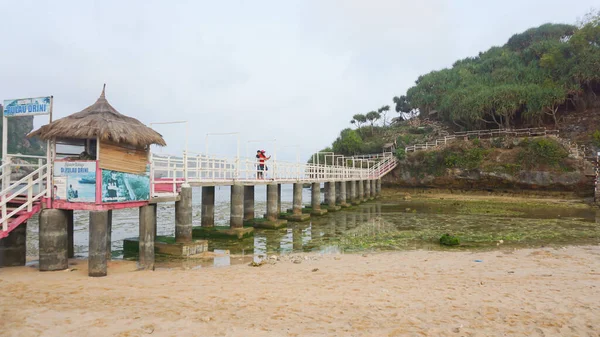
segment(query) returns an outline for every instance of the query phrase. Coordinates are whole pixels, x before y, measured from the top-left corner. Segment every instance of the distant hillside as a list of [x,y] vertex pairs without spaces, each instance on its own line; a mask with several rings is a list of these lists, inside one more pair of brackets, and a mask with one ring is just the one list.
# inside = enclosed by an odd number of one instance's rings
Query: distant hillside
[[597,13],[588,15],[584,21],[577,26],[564,24],[546,24],[512,36],[504,46],[492,48],[476,56],[457,61],[452,68],[435,71],[419,77],[415,85],[407,91],[406,95],[395,99],[397,111],[416,108],[421,112],[421,116],[442,121],[456,129],[509,128],[549,124],[558,127],[571,112],[591,110],[600,107],[600,17]]

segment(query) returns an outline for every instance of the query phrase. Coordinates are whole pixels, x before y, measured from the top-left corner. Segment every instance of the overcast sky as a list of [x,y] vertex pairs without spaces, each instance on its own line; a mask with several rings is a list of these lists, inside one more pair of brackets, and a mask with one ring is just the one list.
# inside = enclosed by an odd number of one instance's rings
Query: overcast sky
[[[544,23],[573,23],[591,9],[598,0],[506,0],[500,1],[460,0],[376,0],[172,1],[52,1],[0,0],[2,16],[0,66],[0,99],[54,95],[55,118],[63,117],[91,105],[99,96],[103,83],[107,83],[107,98],[116,109],[145,123],[181,120],[190,121],[190,151],[204,151],[206,133],[240,132],[242,154],[261,148],[273,153],[274,147],[270,142],[247,143],[251,140],[277,139],[278,159],[295,160],[297,149],[303,162],[313,151],[329,146],[355,113],[364,113],[392,103],[392,96],[404,94],[420,74],[451,66],[454,61],[504,43],[514,34]],[[156,126],[168,144],[167,153],[179,152],[185,147],[183,126]],[[210,136],[209,153],[234,155],[236,140],[234,136]],[[391,110],[390,117],[398,115]]]

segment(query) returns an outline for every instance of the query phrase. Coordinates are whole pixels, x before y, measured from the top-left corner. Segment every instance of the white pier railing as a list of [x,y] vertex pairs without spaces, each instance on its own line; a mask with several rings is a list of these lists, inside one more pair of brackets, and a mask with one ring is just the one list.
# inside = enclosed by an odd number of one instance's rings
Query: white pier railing
[[[194,186],[228,185],[236,183],[248,184],[263,184],[276,182],[283,183],[302,183],[348,181],[353,180],[378,179],[393,169],[397,165],[397,160],[391,152],[377,154],[349,157],[337,155],[331,155],[332,159],[328,163],[320,164],[279,161],[267,161],[263,172],[258,170],[259,164],[254,158],[237,158],[213,156],[201,154],[190,156],[162,155],[152,154],[151,164],[152,192],[154,196],[159,192],[174,192],[179,184],[185,182]],[[262,179],[258,174],[262,172]]]

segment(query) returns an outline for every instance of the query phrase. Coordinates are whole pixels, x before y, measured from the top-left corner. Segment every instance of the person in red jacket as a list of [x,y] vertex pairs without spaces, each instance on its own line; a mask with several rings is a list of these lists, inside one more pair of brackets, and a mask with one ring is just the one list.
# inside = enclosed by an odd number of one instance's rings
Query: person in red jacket
[[264,179],[264,171],[268,169],[265,164],[265,162],[271,158],[271,156],[266,156],[265,154],[265,150],[257,150],[257,154],[256,157],[258,162],[257,167],[257,179]]

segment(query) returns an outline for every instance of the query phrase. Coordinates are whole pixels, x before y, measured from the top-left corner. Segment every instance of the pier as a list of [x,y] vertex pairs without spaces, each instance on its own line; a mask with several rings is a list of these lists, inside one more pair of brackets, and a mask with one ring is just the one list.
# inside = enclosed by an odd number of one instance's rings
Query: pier
[[[39,271],[63,270],[68,268],[68,259],[73,257],[73,210],[89,211],[89,277],[107,276],[111,245],[112,210],[130,208],[139,208],[139,269],[154,269],[156,252],[185,256],[207,251],[207,240],[220,237],[241,238],[253,235],[254,228],[276,229],[286,225],[288,221],[307,221],[313,216],[319,216],[368,201],[378,196],[381,190],[381,178],[396,167],[398,159],[390,152],[348,157],[326,152],[323,163],[305,163],[271,160],[261,178],[257,173],[258,164],[255,158],[221,157],[203,153],[184,152],[179,155],[166,155],[149,152],[150,144],[166,145],[161,135],[134,119],[122,115],[109,105],[103,90],[96,103],[76,114],[54,121],[31,133],[47,141],[49,150],[47,156],[27,156],[3,152],[0,231],[0,267],[25,265],[26,221],[39,214]],[[157,204],[175,201],[175,237],[173,243],[156,242]],[[231,186],[229,226],[215,227],[215,186]],[[254,216],[255,187],[266,184],[267,211],[263,219]],[[192,187],[202,187],[201,226],[193,228]],[[287,212],[281,211],[281,185],[293,185],[293,208]],[[74,154],[60,153],[60,144],[81,146],[88,157],[73,158]],[[17,180],[11,180],[11,172],[26,165],[28,174]],[[302,200],[303,185],[311,185],[311,200]],[[80,191],[72,190],[72,181],[83,186]],[[81,131],[73,126],[87,123],[88,129]],[[114,122],[109,125],[95,123],[108,118]],[[321,200],[321,184],[325,187],[326,200]],[[302,206],[310,201],[310,207]]]

